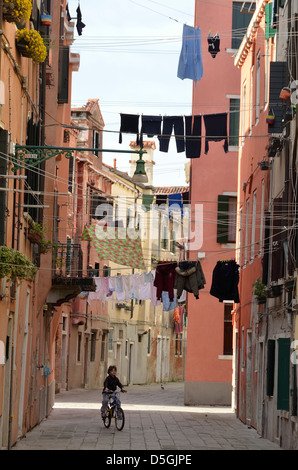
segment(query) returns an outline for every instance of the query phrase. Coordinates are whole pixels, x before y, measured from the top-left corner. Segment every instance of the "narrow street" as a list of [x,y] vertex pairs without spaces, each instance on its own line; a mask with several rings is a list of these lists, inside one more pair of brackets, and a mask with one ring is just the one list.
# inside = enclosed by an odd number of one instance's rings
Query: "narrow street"
[[143,385],[134,385],[127,388],[128,393],[121,394],[122,406],[125,412],[126,420],[123,431],[117,431],[113,421],[109,429],[104,428],[99,412],[101,397],[101,393],[95,390],[74,390],[61,393],[56,396],[56,404],[50,416],[44,420],[15,445],[11,450],[68,450],[139,451],[143,450],[168,452],[190,450],[280,450],[280,447],[269,441],[261,438],[254,429],[240,422],[229,407],[189,407],[183,405],[183,383],[166,383],[163,390],[159,384]]

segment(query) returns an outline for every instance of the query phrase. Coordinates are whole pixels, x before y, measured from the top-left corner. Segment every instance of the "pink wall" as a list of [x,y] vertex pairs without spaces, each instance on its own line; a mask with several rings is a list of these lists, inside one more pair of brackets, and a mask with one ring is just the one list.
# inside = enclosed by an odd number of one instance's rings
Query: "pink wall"
[[[206,278],[205,289],[201,291],[199,300],[195,299],[191,293],[188,297],[188,330],[185,381],[190,383],[190,387],[194,386],[194,382],[203,383],[227,383],[229,388],[232,378],[232,359],[219,359],[223,354],[224,316],[224,306],[214,297],[210,295],[213,269],[219,259],[235,258],[234,250],[230,251],[218,244],[216,239],[217,233],[217,197],[224,192],[237,193],[237,165],[238,153],[234,151],[226,154],[223,149],[223,141],[209,143],[209,152],[205,156],[204,151],[205,140],[202,138],[202,146],[201,157],[197,159],[191,159],[191,203],[193,209],[195,204],[203,204],[203,245],[190,253],[190,259],[197,259],[197,251],[205,252],[205,258],[200,261]],[[240,72],[235,68],[233,54],[226,49],[231,49],[232,10],[232,0],[227,0],[220,2],[212,3],[196,1],[195,25],[201,29],[204,76],[197,84],[193,91],[193,114],[211,114],[229,111],[229,99],[227,95],[239,95],[240,89]],[[220,51],[214,59],[208,51],[207,38],[210,29],[213,36],[217,31],[220,36]],[[202,121],[202,133],[206,132]],[[199,393],[196,398],[200,402]]]

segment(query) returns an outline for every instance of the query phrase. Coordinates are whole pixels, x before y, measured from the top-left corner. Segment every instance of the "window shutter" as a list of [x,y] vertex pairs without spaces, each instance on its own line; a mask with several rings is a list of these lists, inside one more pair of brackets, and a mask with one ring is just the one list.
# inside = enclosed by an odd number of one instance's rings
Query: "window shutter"
[[275,28],[274,30],[271,26],[272,21],[272,3],[270,3],[265,5],[265,38],[266,40],[275,35]]
[[274,392],[274,378],[275,358],[275,340],[270,339],[268,340],[267,349],[267,396],[273,396]]
[[218,195],[218,200],[217,223],[217,243],[227,243],[228,241],[228,229],[229,207],[229,196],[222,195]]
[[[2,153],[2,157],[5,157],[0,159],[0,175],[7,175],[9,155],[8,154],[8,143],[9,135],[7,130],[0,129],[0,150]],[[6,242],[6,217],[7,195],[6,191],[0,191],[0,245],[4,245]],[[5,188],[7,184],[7,180],[4,178],[0,178],[0,187]]]
[[69,47],[61,46],[59,54],[59,66],[58,89],[58,103],[60,104],[64,103],[68,103],[68,98],[69,76]]
[[232,146],[239,146],[239,119],[240,103],[240,99],[230,99],[230,107],[229,128],[229,145]]
[[281,133],[283,129],[282,123],[283,113],[283,101],[279,98],[282,88],[288,86],[287,71],[286,62],[270,62],[270,79],[269,102],[269,109],[274,111],[275,116],[275,120],[273,125],[268,125],[268,133]]
[[290,375],[290,338],[278,338],[278,380],[277,403],[277,409],[280,409],[289,411],[289,393],[290,389],[289,385]]

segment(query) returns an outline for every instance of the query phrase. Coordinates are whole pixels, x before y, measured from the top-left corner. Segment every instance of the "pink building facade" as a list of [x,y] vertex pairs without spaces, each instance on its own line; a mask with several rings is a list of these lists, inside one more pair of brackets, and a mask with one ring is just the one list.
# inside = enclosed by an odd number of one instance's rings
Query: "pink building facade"
[[[252,16],[251,12],[241,13],[242,2],[225,1],[214,4],[196,1],[195,16],[195,27],[201,28],[202,52],[204,74],[200,81],[193,88],[193,115],[202,115],[202,142],[200,158],[191,158],[190,180],[192,233],[197,229],[197,233],[190,244],[189,259],[200,260],[206,280],[205,288],[200,291],[199,300],[195,299],[192,295],[188,295],[188,333],[185,372],[185,404],[231,405],[233,348],[232,339],[232,313],[234,306],[234,299],[228,298],[221,301],[210,293],[214,269],[218,261],[227,260],[232,261],[235,257],[238,151],[238,128],[240,85],[240,72],[234,65],[234,56],[241,41],[231,30],[239,31],[242,23]],[[209,151],[205,154],[205,136],[204,116],[226,113],[227,127],[229,138],[228,152],[223,148],[225,140],[209,142]],[[207,39],[210,32],[212,38],[218,33],[220,40],[219,52],[213,58],[208,49]],[[222,137],[220,130],[213,134]],[[242,15],[246,15],[244,21]]]

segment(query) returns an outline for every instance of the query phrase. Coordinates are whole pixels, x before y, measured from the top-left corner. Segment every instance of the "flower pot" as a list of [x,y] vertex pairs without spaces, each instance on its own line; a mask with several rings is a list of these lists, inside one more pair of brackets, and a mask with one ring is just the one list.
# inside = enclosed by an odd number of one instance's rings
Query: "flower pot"
[[285,87],[281,90],[279,98],[286,101],[289,99],[290,99],[291,93],[291,92],[290,88],[286,87]]
[[295,282],[295,280],[293,279],[289,279],[285,281],[285,288],[288,292],[293,291],[294,286]]
[[52,20],[52,16],[50,15],[41,15],[41,25],[44,26],[51,26]]
[[30,58],[31,56],[29,49],[28,51],[27,43],[24,41],[18,41],[20,42],[16,42],[16,45],[17,49],[22,56],[25,57]]
[[263,162],[259,162],[259,165],[261,170],[268,170],[269,166],[269,162],[267,161],[261,161]]
[[271,290],[272,294],[273,297],[277,297],[281,295],[282,289],[281,290],[281,285],[273,285],[275,286],[271,286]]
[[265,304],[266,302],[266,297],[264,296],[260,296],[258,297],[257,298],[257,302],[260,306],[260,304]]
[[42,239],[41,235],[29,229],[27,235],[27,236],[31,243],[35,243],[40,244]]

